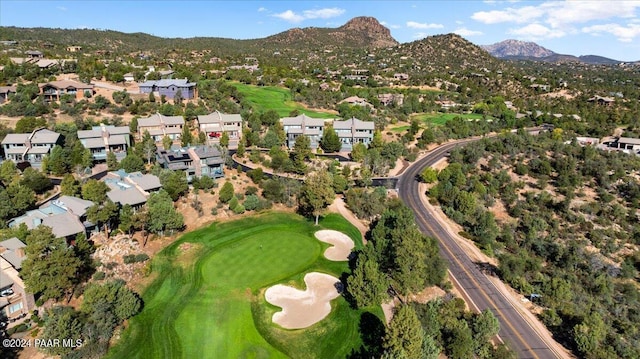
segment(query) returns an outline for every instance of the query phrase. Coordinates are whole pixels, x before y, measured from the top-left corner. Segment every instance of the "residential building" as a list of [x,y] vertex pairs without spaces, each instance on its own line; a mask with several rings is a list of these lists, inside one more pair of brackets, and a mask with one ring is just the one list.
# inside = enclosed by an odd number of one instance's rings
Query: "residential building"
[[409,79],[409,75],[406,73],[395,73],[393,76],[393,77],[395,80],[406,81]]
[[125,73],[123,76],[125,82],[133,82],[135,81],[135,77],[133,73]]
[[609,137],[603,139],[602,142],[606,147],[613,149],[625,150],[629,150],[637,153],[640,149],[640,139],[635,138],[619,137]]
[[69,46],[65,49],[69,52],[78,52],[82,50],[82,46]]
[[192,99],[196,97],[196,83],[191,83],[186,79],[164,79],[155,81],[151,80],[139,84],[139,89],[140,93],[154,93],[160,96],[165,95],[167,98],[174,99],[179,92],[183,99]]
[[94,161],[105,161],[109,152],[114,153],[118,161],[122,160],[127,155],[127,149],[131,146],[130,131],[129,126],[120,126],[106,125],[102,124],[91,128],[91,130],[82,130],[77,132],[78,138],[84,147],[91,151]]
[[47,226],[51,228],[53,233],[56,238],[65,238],[69,243],[73,242],[78,234],[86,234],[88,229],[92,228],[94,225],[86,220],[86,210],[95,204],[93,202],[70,196],[62,196],[62,197],[44,204],[37,209],[28,211],[24,215],[11,219],[8,223],[9,228],[14,227],[24,223],[28,229],[34,229],[41,225]]
[[29,50],[25,52],[25,54],[27,57],[28,58],[44,58],[44,54],[40,51],[34,50]]
[[185,122],[183,116],[165,116],[157,113],[149,117],[138,119],[138,135],[141,139],[145,131],[148,131],[151,136],[156,142],[161,141],[164,136],[167,136],[173,140],[177,140],[180,138]]
[[6,102],[11,94],[15,94],[16,92],[16,87],[14,86],[0,86],[0,104]]
[[73,95],[77,99],[83,99],[85,91],[89,91],[92,95],[95,93],[93,84],[86,84],[70,80],[61,80],[59,81],[55,81],[39,84],[40,92],[46,101],[59,101],[61,96],[66,94]]
[[5,314],[8,319],[13,319],[27,313],[35,308],[35,302],[33,294],[26,292],[24,283],[20,277],[19,271],[22,267],[22,262],[26,259],[25,252],[26,245],[16,237],[14,237],[0,242],[0,309],[4,309]]
[[356,143],[361,143],[368,145],[371,143],[375,129],[375,124],[372,122],[364,121],[354,118],[342,121],[333,121],[333,128],[338,135],[342,144],[341,151],[345,152],[350,151]]
[[143,174],[139,172],[128,173],[122,169],[117,171],[110,172],[105,176],[104,181],[110,189],[106,196],[113,202],[122,205],[131,205],[135,210],[145,204],[151,192],[158,191],[161,187],[160,179],[156,176],[151,174]]
[[339,102],[339,104],[346,103],[351,104],[349,105],[366,106],[373,107],[366,99],[358,97],[359,96],[351,96]]
[[612,106],[615,100],[613,98],[609,97],[604,97],[596,95],[597,96],[592,97],[587,100],[589,102],[595,103],[602,106]]
[[403,105],[404,95],[402,94],[396,94],[387,93],[383,94],[378,94],[377,97],[381,104],[385,106],[390,106],[388,105],[394,104],[397,106],[401,106]]
[[213,178],[219,178],[224,176],[224,161],[220,152],[216,147],[210,146],[196,146],[187,148],[174,148],[167,150],[159,149],[156,154],[157,161],[162,167],[176,171],[184,171],[189,183],[195,178],[205,176]]
[[324,126],[324,120],[311,118],[304,114],[294,117],[286,117],[280,119],[286,134],[286,141],[287,147],[292,148],[294,147],[295,141],[298,136],[303,135],[309,137],[311,146],[313,149],[317,148],[322,137]]
[[60,134],[43,128],[39,128],[30,133],[19,133],[7,134],[1,143],[5,154],[5,160],[10,160],[17,163],[27,161],[31,164],[32,167],[41,168],[43,158],[49,154],[51,150],[60,141]]
[[218,143],[222,133],[227,133],[229,140],[229,148],[237,148],[238,143],[242,135],[242,117],[238,114],[224,114],[218,111],[217,111],[207,115],[197,116],[197,119],[199,130],[206,133],[210,143]]

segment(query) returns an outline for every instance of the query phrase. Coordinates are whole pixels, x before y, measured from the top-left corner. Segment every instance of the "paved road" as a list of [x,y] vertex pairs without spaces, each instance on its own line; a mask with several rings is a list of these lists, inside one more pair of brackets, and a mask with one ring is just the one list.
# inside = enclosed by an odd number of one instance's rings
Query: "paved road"
[[417,177],[421,170],[427,166],[431,166],[447,155],[449,151],[455,147],[474,140],[465,140],[460,142],[445,144],[433,150],[426,156],[413,164],[401,175],[397,187],[401,198],[415,213],[419,228],[426,234],[438,239],[441,253],[448,262],[449,271],[456,284],[474,305],[479,310],[490,309],[500,322],[501,328],[498,336],[513,350],[517,352],[518,358],[562,358],[561,354],[557,353],[552,345],[548,345],[533,329],[518,311],[485,275],[478,268],[437,219],[426,207],[422,202]]

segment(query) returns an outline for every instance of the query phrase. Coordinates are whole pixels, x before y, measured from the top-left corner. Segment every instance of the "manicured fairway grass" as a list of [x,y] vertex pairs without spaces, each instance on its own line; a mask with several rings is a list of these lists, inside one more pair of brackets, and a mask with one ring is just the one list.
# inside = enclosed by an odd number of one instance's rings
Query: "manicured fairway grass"
[[[314,271],[327,273],[339,278],[348,268],[347,262],[333,262],[326,260],[322,254],[329,245],[314,238],[313,233],[320,229],[336,229],[354,238],[357,249],[363,245],[358,230],[340,216],[333,214],[327,216],[317,226],[299,216],[285,213],[270,212],[227,223],[215,223],[205,228],[189,233],[165,249],[153,259],[153,274],[158,276],[143,294],[145,306],[141,314],[131,319],[129,327],[122,333],[120,342],[108,353],[110,358],[343,358],[362,344],[358,328],[362,312],[352,309],[342,296],[332,302],[332,311],[329,316],[311,327],[299,330],[285,330],[271,322],[271,315],[281,308],[270,305],[264,299],[264,290],[274,284],[283,283],[302,288],[304,274]],[[185,250],[183,243],[187,243],[192,247]]]
[[285,88],[270,86],[261,86],[249,85],[236,82],[230,83],[237,88],[240,93],[244,95],[246,100],[259,111],[265,111],[271,109],[276,111],[280,117],[284,117],[288,116],[292,110],[298,110],[299,112],[315,118],[335,118],[335,114],[310,110],[305,109],[301,104],[292,101],[290,91]]
[[[411,120],[416,119],[425,124],[432,124],[438,126],[442,125],[456,117],[460,117],[466,120],[480,120],[483,118],[481,114],[477,114],[473,113],[469,114],[443,113],[422,113],[420,114],[412,115],[410,118]],[[408,125],[402,125],[390,128],[391,131],[396,132],[403,132],[409,129],[411,127]]]

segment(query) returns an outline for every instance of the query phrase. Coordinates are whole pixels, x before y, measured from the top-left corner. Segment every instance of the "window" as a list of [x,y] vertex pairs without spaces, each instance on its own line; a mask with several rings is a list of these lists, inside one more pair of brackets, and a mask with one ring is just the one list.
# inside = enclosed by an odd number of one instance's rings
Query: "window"
[[23,308],[23,304],[21,301],[10,306],[8,310],[10,315],[22,309]]

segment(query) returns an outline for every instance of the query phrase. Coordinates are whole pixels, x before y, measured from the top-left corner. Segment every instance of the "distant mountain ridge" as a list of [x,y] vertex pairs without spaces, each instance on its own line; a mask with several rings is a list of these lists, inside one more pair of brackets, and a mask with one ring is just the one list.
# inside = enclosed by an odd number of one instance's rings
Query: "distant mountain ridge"
[[539,45],[533,42],[528,42],[510,39],[489,45],[479,45],[496,58],[511,60],[526,60],[550,62],[558,63],[559,62],[580,62],[590,64],[618,64],[622,62],[617,60],[595,55],[574,56],[570,55],[560,54]]
[[554,52],[539,45],[533,42],[528,42],[510,39],[490,45],[481,45],[480,47],[486,50],[495,57],[502,58],[513,56],[520,57],[528,57],[541,58],[550,56],[555,54]]

